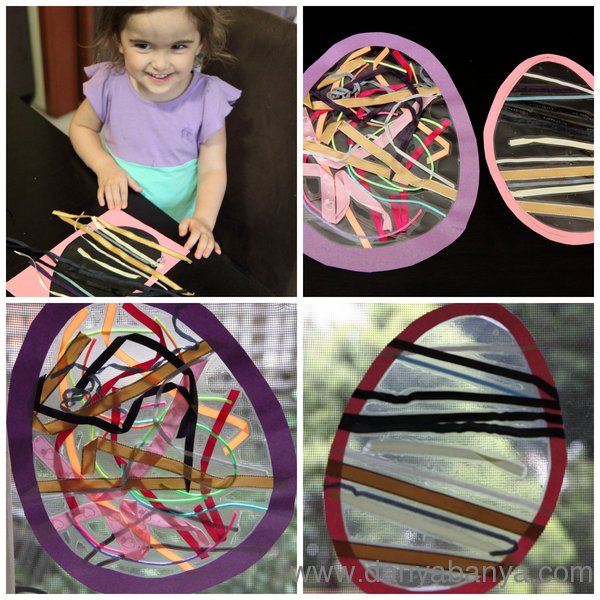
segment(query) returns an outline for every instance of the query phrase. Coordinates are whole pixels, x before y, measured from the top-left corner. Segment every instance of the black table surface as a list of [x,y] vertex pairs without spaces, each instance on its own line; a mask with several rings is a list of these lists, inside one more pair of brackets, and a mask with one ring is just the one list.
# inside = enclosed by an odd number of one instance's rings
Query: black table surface
[[[77,156],[66,136],[18,98],[10,94],[7,98],[7,204],[6,232],[8,237],[18,239],[37,249],[49,250],[72,233],[73,228],[52,214],[52,210],[99,215],[105,210],[98,205],[96,176]],[[272,295],[259,282],[242,272],[225,254],[219,256],[214,253],[208,259],[194,260],[191,265],[180,261],[168,274],[171,279],[199,297],[214,296],[258,297]],[[127,213],[173,240],[182,243],[183,238],[178,237],[178,223],[139,194],[129,189]],[[26,260],[9,251],[7,255],[7,279],[12,278],[27,266]]]
[[[419,296],[554,297],[593,296],[593,244],[574,246],[554,242],[537,234],[518,220],[503,201],[489,172],[483,150],[483,129],[490,107],[499,88],[514,68],[524,60],[540,54],[551,53],[567,57],[593,72],[594,7],[412,7],[400,6],[358,11],[346,10],[341,21],[338,7],[304,7],[305,28],[304,69],[308,68],[335,43],[353,34],[383,31],[407,38],[429,49],[449,72],[465,104],[475,132],[479,149],[479,189],[475,206],[465,231],[458,240],[434,256],[411,267],[380,273],[362,273],[329,267],[304,256],[304,294],[308,296]],[[576,22],[576,33],[566,36],[566,31]]]

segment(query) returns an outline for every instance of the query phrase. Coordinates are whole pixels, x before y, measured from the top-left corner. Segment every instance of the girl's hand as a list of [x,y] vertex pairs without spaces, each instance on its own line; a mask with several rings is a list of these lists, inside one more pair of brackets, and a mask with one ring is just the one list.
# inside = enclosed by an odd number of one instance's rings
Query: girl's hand
[[189,237],[183,246],[190,251],[197,243],[196,250],[193,256],[197,259],[204,258],[208,258],[214,250],[219,256],[221,253],[221,248],[214,238],[211,228],[205,224],[202,220],[196,217],[184,219],[179,225],[179,236],[186,236],[189,232]]
[[128,186],[137,192],[141,192],[141,187],[120,167],[112,159],[97,169],[98,183],[98,201],[101,207],[107,204],[109,209],[123,209],[127,208]]

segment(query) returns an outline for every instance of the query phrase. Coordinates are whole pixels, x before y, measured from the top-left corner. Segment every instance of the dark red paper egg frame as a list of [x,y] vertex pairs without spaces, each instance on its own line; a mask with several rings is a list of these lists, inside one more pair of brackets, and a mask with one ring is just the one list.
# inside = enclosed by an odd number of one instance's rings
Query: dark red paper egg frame
[[[424,334],[445,321],[462,316],[482,316],[492,318],[505,326],[514,337],[524,355],[531,372],[554,386],[553,378],[542,354],[528,330],[519,319],[502,306],[491,304],[455,304],[441,307],[422,316],[407,327],[396,339],[414,343]],[[532,523],[539,526],[541,532],[552,515],[558,501],[566,467],[566,443],[564,438],[550,437],[549,441],[551,468],[545,494],[539,509]],[[325,479],[327,489],[324,496],[325,519],[331,538],[345,543],[348,539],[341,510],[340,487],[330,487],[341,482],[340,478],[329,474],[329,462]],[[373,580],[359,559],[338,557],[342,565],[352,577],[352,581],[362,590],[369,593],[432,593],[404,589]],[[384,374],[401,351],[388,345],[378,356],[362,379],[357,389],[375,389]],[[515,567],[521,563],[538,538],[520,537],[516,551],[506,556],[501,563],[507,573],[509,566]],[[468,583],[434,593],[484,593],[500,582],[490,579]],[[350,432],[337,429],[332,444],[328,461],[343,460]],[[344,412],[350,414],[360,414],[367,400],[352,396]],[[545,391],[539,390],[541,399],[551,399]]]

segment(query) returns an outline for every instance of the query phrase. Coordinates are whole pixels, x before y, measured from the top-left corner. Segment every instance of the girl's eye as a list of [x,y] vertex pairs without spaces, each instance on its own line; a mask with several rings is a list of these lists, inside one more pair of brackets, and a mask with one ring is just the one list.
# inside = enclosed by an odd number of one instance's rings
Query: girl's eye
[[172,47],[173,50],[182,50],[187,48],[187,45],[185,44],[174,44]]
[[141,42],[138,42],[134,44],[134,46],[135,48],[143,50],[146,50],[150,48],[150,44]]

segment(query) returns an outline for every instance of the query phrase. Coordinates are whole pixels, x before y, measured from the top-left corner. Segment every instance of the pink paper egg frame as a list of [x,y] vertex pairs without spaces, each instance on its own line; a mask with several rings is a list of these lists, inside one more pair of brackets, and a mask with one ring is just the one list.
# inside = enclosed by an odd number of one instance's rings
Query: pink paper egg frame
[[496,155],[494,147],[494,135],[499,116],[507,98],[516,84],[530,68],[540,63],[549,62],[560,64],[570,69],[579,76],[593,89],[593,75],[582,66],[565,57],[553,54],[541,54],[528,59],[519,64],[511,73],[498,90],[489,112],[484,129],[484,148],[486,159],[490,173],[505,203],[518,219],[535,232],[552,241],[570,245],[578,245],[594,243],[594,232],[569,232],[544,224],[520,207],[509,189],[496,162]]

